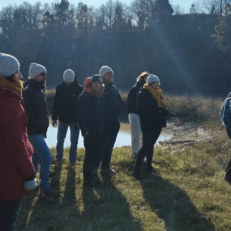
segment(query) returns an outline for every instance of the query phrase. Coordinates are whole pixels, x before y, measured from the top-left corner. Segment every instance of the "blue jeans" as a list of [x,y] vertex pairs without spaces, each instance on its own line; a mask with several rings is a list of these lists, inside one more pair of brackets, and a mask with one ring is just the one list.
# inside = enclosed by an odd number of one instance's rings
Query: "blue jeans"
[[79,129],[76,129],[75,124],[77,123],[72,123],[70,124],[59,121],[57,139],[57,143],[56,150],[57,152],[56,157],[57,161],[62,161],[63,157],[63,153],[64,143],[66,137],[68,126],[70,126],[70,139],[71,143],[69,155],[69,161],[71,165],[75,165],[77,158],[77,147],[79,135]]
[[1,200],[0,198],[0,231],[13,231],[17,217],[20,206],[22,199],[23,198],[18,198],[20,199],[10,200]]
[[40,189],[43,191],[50,191],[49,175],[49,171],[52,160],[52,157],[49,149],[44,139],[44,136],[42,135],[31,135],[27,137],[30,139],[29,140],[31,143],[34,149],[34,152],[32,158],[34,167],[36,172],[37,172],[39,162],[41,163],[40,170]]

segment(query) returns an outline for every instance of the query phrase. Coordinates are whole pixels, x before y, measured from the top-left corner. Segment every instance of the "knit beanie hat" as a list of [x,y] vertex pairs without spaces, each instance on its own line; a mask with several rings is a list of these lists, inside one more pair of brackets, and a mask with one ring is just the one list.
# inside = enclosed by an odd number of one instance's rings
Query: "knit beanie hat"
[[15,57],[8,54],[2,53],[0,53],[0,75],[5,76],[3,77],[8,77],[12,75],[18,70],[19,70],[20,66],[19,62]]
[[35,63],[31,63],[31,64],[29,68],[29,77],[27,78],[32,79],[35,77],[39,74],[42,73],[46,73],[47,75],[47,71],[45,67],[39,64]]
[[101,75],[95,74],[97,75],[94,75],[91,79],[91,83],[98,81],[98,82],[103,83],[103,79],[102,79]]
[[112,73],[113,74],[115,73],[113,71],[110,67],[106,66],[102,66],[100,70],[99,69],[99,74],[103,77],[104,74],[108,72]]
[[65,70],[63,74],[63,78],[65,82],[74,82],[75,77],[75,73],[70,69],[66,69],[68,70]]
[[148,84],[155,82],[160,82],[159,78],[155,75],[154,74],[150,74],[147,79],[146,82]]

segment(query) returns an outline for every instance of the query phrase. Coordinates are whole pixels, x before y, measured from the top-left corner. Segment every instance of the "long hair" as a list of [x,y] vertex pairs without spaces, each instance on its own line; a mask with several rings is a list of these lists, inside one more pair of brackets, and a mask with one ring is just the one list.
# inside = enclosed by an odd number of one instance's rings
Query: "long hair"
[[137,77],[137,81],[141,80],[142,79],[148,75],[150,74],[146,71],[144,72],[143,72]]

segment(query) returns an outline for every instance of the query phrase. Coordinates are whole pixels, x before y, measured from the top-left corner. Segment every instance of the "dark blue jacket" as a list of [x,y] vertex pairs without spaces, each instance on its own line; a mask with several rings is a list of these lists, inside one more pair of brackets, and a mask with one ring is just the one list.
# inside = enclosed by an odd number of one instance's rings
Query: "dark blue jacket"
[[117,122],[118,122],[118,118],[123,109],[124,104],[122,99],[117,88],[113,85],[111,87],[107,87],[104,91],[106,99],[106,103],[107,113],[108,118],[109,126],[114,126],[114,123]]
[[136,98],[140,89],[141,88],[142,88],[145,83],[146,82],[142,79],[138,81],[129,91],[127,99],[127,109],[128,113],[133,113],[138,114],[137,108],[136,105]]
[[158,106],[157,102],[152,96],[148,89],[141,89],[138,94],[137,97],[137,108],[140,119],[141,128],[142,132],[150,131],[154,130],[158,127],[166,127],[166,120],[165,115],[159,113],[163,109],[158,108]]
[[28,117],[28,123],[27,127],[28,131],[28,135],[36,135],[41,134],[45,136],[49,125],[48,113],[47,108],[46,98],[45,91],[45,87],[33,80],[30,80],[29,84],[27,86],[23,91],[23,100],[25,105],[25,109]]
[[106,107],[105,94],[103,93],[101,97],[97,99],[92,95],[85,91],[83,91],[81,95],[77,98],[77,109],[78,107],[77,113],[78,121],[83,137],[88,131],[90,134],[97,135],[103,135],[108,129],[108,123],[107,118]]
[[61,122],[68,123],[76,123],[77,121],[76,115],[77,111],[76,104],[77,97],[80,95],[83,90],[82,86],[78,84],[76,80],[69,86],[64,82],[58,85],[56,89],[54,104],[53,112],[52,116],[52,120],[57,120],[58,118]]
[[230,102],[231,98],[231,93],[229,93],[224,102],[220,112],[221,117],[223,121],[226,126],[231,127],[231,106]]

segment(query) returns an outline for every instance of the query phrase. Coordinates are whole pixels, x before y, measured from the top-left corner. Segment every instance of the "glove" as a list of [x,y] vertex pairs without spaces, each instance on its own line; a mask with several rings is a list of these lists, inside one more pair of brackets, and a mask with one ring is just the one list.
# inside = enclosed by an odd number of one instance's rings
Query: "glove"
[[79,128],[79,123],[75,123],[74,127],[77,131]]
[[57,120],[52,120],[52,124],[55,128],[57,125]]
[[25,181],[24,187],[26,188],[24,189],[30,190],[30,191],[35,189],[37,185],[36,178],[34,178],[34,179],[29,181]]

